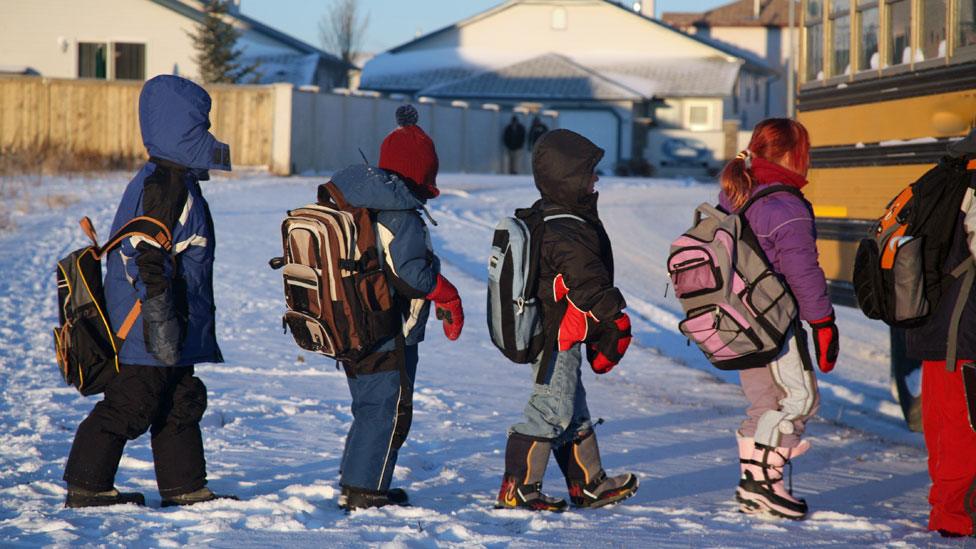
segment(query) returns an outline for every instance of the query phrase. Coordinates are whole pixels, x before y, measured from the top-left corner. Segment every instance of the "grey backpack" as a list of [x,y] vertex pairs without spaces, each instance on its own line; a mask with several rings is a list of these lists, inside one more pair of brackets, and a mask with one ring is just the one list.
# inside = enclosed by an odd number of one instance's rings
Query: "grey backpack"
[[529,363],[534,361],[543,350],[544,340],[541,305],[535,296],[539,277],[539,263],[544,223],[552,219],[567,218],[585,222],[582,218],[569,214],[544,215],[539,208],[518,209],[513,217],[504,218],[496,225],[488,265],[488,279],[487,318],[489,331],[492,341],[505,356],[515,363]]
[[737,213],[727,214],[708,204],[702,204],[696,209],[693,226],[672,243],[668,264],[669,273],[677,296],[687,316],[679,324],[679,329],[690,341],[694,341],[713,365],[722,370],[736,370],[764,366],[777,356],[791,327],[796,324],[797,308],[794,298],[786,286],[771,269],[755,235],[749,226],[744,213],[758,199],[776,192],[799,192],[785,186],[774,186],[757,193]]

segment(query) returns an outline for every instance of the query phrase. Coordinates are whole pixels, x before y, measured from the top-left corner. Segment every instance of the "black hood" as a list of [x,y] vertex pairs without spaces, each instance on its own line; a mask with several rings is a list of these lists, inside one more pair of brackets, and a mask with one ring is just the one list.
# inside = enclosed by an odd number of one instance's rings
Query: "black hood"
[[592,175],[605,152],[585,137],[569,130],[559,129],[544,134],[534,146],[532,163],[535,183],[545,202],[576,211],[592,207],[595,200],[595,195],[587,192]]

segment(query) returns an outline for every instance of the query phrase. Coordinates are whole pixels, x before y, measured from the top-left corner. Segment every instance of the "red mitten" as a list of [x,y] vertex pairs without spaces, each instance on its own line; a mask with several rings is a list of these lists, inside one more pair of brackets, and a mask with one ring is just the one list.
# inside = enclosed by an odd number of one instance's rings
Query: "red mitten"
[[839,333],[836,325],[834,312],[831,312],[831,314],[819,320],[808,323],[813,331],[813,337],[817,359],[819,369],[824,373],[829,373],[835,366],[839,352]]
[[586,340],[589,333],[590,318],[594,318],[592,314],[581,310],[568,297],[569,289],[566,285],[563,277],[560,273],[553,281],[554,298],[556,303],[565,298],[567,302],[566,310],[561,321],[557,338],[559,351],[567,351],[575,345]]
[[464,322],[464,314],[461,299],[456,288],[445,278],[439,274],[435,288],[425,297],[429,300],[434,301],[436,318],[442,320],[444,332],[447,338],[452,341],[457,340],[461,333]]
[[600,328],[601,333],[598,341],[587,345],[587,357],[594,372],[598,374],[603,374],[607,373],[620,362],[629,347],[632,339],[631,326],[628,314],[622,313],[611,322],[601,323]]

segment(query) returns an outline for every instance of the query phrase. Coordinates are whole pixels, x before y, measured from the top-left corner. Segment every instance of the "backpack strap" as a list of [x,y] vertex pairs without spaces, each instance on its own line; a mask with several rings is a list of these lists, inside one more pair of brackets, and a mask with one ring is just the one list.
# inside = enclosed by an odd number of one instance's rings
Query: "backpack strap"
[[[96,258],[100,259],[126,239],[135,236],[140,236],[150,241],[156,242],[161,248],[168,252],[172,250],[172,236],[170,231],[163,222],[148,216],[138,216],[128,222],[112,235],[107,243],[102,247],[97,249]],[[89,219],[86,217],[81,220],[82,229],[87,233],[91,230],[89,237],[94,239],[94,230]]]
[[958,336],[961,317],[976,280],[976,258],[970,257],[954,269],[949,275],[955,279],[962,277],[963,282],[957,299],[952,311],[947,342],[946,370],[953,373],[956,368]]
[[794,195],[801,199],[805,205],[809,208],[809,204],[802,192],[795,187],[781,184],[776,184],[763,189],[756,193],[738,210],[737,214],[744,215],[746,211],[760,199],[776,193],[783,192]]
[[[96,234],[90,219],[86,216],[79,221],[83,230],[93,243],[93,253],[96,259],[100,260],[127,238],[138,236],[156,243],[167,252],[172,251],[172,237],[170,231],[165,224],[158,220],[147,216],[140,216],[132,219],[115,232],[103,247],[98,247]],[[135,322],[141,314],[141,301],[137,298],[117,332],[112,335],[120,342],[125,340]]]
[[[554,350],[554,346],[547,344],[542,354],[541,361],[536,378],[535,383],[539,385],[545,385],[548,376]],[[571,219],[576,220],[582,223],[586,223],[586,220],[578,216],[571,214],[554,214],[543,217],[543,223],[554,220],[561,219]],[[538,278],[538,273],[531,273],[530,281]]]

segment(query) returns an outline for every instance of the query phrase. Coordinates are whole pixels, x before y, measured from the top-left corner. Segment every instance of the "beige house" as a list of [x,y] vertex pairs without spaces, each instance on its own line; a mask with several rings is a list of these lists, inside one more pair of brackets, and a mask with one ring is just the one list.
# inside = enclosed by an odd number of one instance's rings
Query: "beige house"
[[[735,95],[741,80],[764,82],[777,74],[760,60],[740,53],[711,40],[683,33],[651,17],[651,2],[622,4],[606,0],[509,0],[491,9],[380,54],[364,66],[360,87],[388,94],[403,94],[435,100],[498,104],[537,112],[552,109],[559,111],[559,126],[583,132],[608,152],[601,167],[606,173],[639,158],[655,164],[684,163],[713,166],[727,158],[726,119],[738,119],[737,107],[743,100]],[[683,134],[696,143],[668,143],[685,138],[667,132]]]
[[685,32],[724,44],[745,54],[759,57],[769,65],[778,69],[783,77],[762,81],[746,78],[740,81],[739,95],[742,101],[739,107],[741,125],[747,129],[763,118],[772,116],[781,117],[787,114],[787,67],[791,49],[789,27],[789,2],[793,1],[795,6],[795,19],[799,22],[800,8],[797,0],[737,0],[701,13],[681,12],[663,13],[663,21]]
[[[197,0],[1,0],[0,5],[0,72],[31,74],[60,78],[89,78],[113,80],[144,80],[159,74],[178,74],[193,78],[199,74],[190,34],[203,16],[203,3]],[[261,65],[261,82],[290,82],[297,85],[317,85],[327,89],[345,84],[348,67],[345,63],[317,48],[241,14],[238,0],[234,0],[229,20],[242,34],[238,44],[248,61],[259,61]]]

